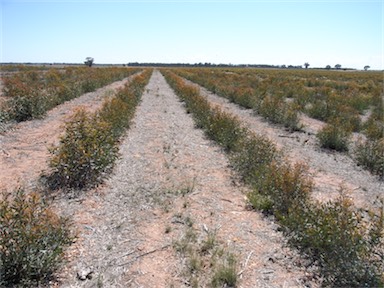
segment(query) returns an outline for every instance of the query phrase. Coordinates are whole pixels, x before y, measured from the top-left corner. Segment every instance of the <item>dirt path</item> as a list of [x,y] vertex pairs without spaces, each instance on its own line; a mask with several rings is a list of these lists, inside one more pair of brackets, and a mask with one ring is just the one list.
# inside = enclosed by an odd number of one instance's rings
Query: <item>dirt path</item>
[[[298,266],[303,260],[284,246],[285,241],[273,222],[263,219],[258,213],[245,210],[244,187],[235,184],[225,156],[219,148],[206,139],[201,131],[194,128],[194,123],[160,73],[155,70],[137,109],[133,124],[121,146],[121,157],[116,166],[113,174],[104,186],[72,200],[62,199],[55,204],[66,213],[73,216],[79,230],[79,240],[69,253],[69,264],[62,274],[62,287],[137,287],[190,287],[190,280],[186,273],[187,259],[176,252],[174,246],[185,237],[186,233],[192,233],[198,238],[205,238],[207,233],[214,232],[216,245],[233,252],[238,260],[238,287],[304,287],[304,283],[309,283],[305,272]],[[210,266],[205,266],[199,274],[200,287],[207,287]],[[81,281],[76,278],[77,271],[88,271],[93,271],[92,279]]]
[[115,90],[124,85],[129,78],[125,78],[92,92],[83,95],[56,107],[48,112],[45,118],[18,123],[9,130],[4,133],[0,134],[0,191],[10,191],[18,186],[24,186],[27,190],[36,186],[36,182],[41,172],[47,168],[47,162],[49,155],[48,148],[58,143],[59,136],[63,131],[63,125],[70,117],[77,108],[82,107],[88,111],[92,112],[100,108],[104,98],[112,95]]
[[355,162],[347,155],[340,153],[328,151],[320,148],[316,138],[315,134],[322,126],[321,122],[304,116],[305,132],[299,132],[291,133],[278,126],[267,123],[262,117],[255,115],[251,109],[245,109],[233,103],[230,103],[226,98],[220,97],[197,85],[187,80],[188,83],[198,86],[202,95],[205,95],[210,102],[221,107],[226,111],[235,115],[249,128],[259,134],[265,135],[275,143],[288,156],[288,160],[294,162],[302,162],[308,164],[315,181],[314,197],[322,201],[326,201],[336,197],[341,186],[345,187],[356,205],[360,207],[366,206],[370,206],[378,204],[377,197],[384,197],[384,183],[367,171],[357,166]]

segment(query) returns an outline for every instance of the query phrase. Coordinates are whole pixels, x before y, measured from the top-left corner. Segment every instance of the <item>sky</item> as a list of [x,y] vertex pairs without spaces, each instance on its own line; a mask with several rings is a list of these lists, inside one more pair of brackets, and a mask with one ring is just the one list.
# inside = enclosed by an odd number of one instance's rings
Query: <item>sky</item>
[[289,65],[303,65],[307,62],[313,67],[334,66],[339,63],[342,67],[361,69],[368,64],[373,69],[384,69],[384,1],[311,1],[307,0],[257,1],[225,1],[180,0],[166,1],[162,0],[142,1],[123,0],[119,1],[31,0],[0,0],[1,8],[0,62],[67,63],[83,63],[86,57],[93,57],[98,64],[120,64],[132,62],[177,63],[252,64]]

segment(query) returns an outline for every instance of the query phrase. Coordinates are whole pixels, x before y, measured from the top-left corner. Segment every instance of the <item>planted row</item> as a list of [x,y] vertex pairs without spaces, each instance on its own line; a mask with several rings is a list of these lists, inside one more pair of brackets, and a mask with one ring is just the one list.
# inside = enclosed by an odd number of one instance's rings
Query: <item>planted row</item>
[[[355,132],[362,131],[377,139],[383,137],[382,133],[374,136],[372,131],[368,132],[372,125],[380,125],[383,129],[383,112],[382,93],[383,81],[381,73],[371,72],[367,73],[357,72],[312,71],[290,70],[242,69],[177,69],[177,73],[236,103],[245,107],[254,109],[259,114],[276,123],[282,122],[275,114],[276,109],[282,116],[281,106],[287,105],[312,117],[329,123],[333,122],[334,118],[339,118],[347,128]],[[366,114],[370,109],[369,121],[362,123],[360,115]],[[275,109],[268,109],[269,105],[265,101],[274,103]],[[374,122],[380,120],[382,124]]]
[[[291,131],[299,130],[303,128],[299,120],[299,112],[305,113],[312,117],[326,122],[324,128],[319,131],[317,135],[320,147],[343,152],[350,152],[351,156],[357,163],[382,179],[384,179],[384,144],[382,140],[384,136],[384,108],[381,93],[382,82],[377,73],[343,73],[315,71],[299,71],[240,69],[175,69],[176,73],[246,108],[250,108],[269,121],[273,123],[281,124]],[[364,139],[356,143],[351,142],[352,132],[364,132]],[[368,113],[367,121],[361,121],[363,113]]]
[[138,69],[116,68],[101,68],[70,67],[63,69],[51,69],[47,71],[28,70],[15,73],[2,77],[3,87],[3,96],[5,96],[6,101],[0,109],[0,119],[7,120],[24,121],[44,116],[47,111],[60,104],[103,86],[114,81],[123,79],[139,71]]
[[48,185],[53,189],[64,187],[80,189],[97,185],[106,173],[111,170],[115,161],[118,156],[118,146],[119,140],[125,130],[129,125],[141,96],[152,72],[151,70],[146,70],[135,77],[111,99],[105,101],[102,107],[97,113],[91,114],[81,110],[77,111],[71,120],[66,124],[65,133],[60,140],[60,144],[50,150],[52,157],[50,161],[51,172],[47,179]]
[[187,111],[192,113],[197,126],[205,131],[206,135],[213,139],[229,153],[229,158],[233,167],[239,174],[245,183],[251,187],[248,199],[251,206],[268,214],[273,214],[281,226],[291,245],[299,250],[317,265],[325,286],[344,287],[374,287],[384,285],[382,272],[384,267],[383,226],[384,218],[383,211],[374,213],[356,209],[341,191],[340,198],[333,202],[321,203],[311,200],[313,185],[306,166],[302,164],[290,164],[272,142],[250,131],[242,126],[239,120],[217,108],[213,108],[206,99],[199,94],[199,90],[184,83],[183,79],[169,71],[162,71],[168,82],[185,103]]
[[[19,190],[13,195],[3,193],[0,197],[0,287],[17,287],[48,286],[64,259],[64,249],[72,243],[75,237],[71,231],[71,223],[69,218],[58,216],[38,194],[34,192],[27,195],[23,190]],[[67,123],[65,135],[61,139],[59,146],[51,150],[53,157],[50,164],[53,172],[47,178],[49,185],[54,188],[63,187],[82,188],[95,185],[101,180],[102,174],[112,167],[113,163],[117,156],[117,145],[120,137],[128,126],[144,88],[151,74],[151,70],[146,70],[135,78],[115,95],[113,99],[105,101],[103,108],[94,115],[88,114],[81,110],[77,112],[71,121]]]

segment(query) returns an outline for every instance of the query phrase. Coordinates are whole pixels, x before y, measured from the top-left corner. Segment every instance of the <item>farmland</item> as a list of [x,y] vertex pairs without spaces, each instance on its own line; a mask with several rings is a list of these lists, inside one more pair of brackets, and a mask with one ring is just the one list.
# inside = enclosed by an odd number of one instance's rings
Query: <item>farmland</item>
[[[78,231],[73,244],[68,247],[63,255],[66,262],[60,272],[51,271],[56,277],[55,285],[83,287],[129,285],[133,287],[208,287],[236,286],[240,287],[299,286],[383,286],[383,208],[381,200],[383,196],[383,79],[381,73],[332,71],[207,68],[150,69],[104,68],[80,69],[23,71],[5,76],[2,81],[0,153],[0,189],[13,194],[20,187],[28,193],[36,193],[48,201],[53,212],[73,220],[71,229]],[[82,280],[76,279],[76,275],[85,272]]]

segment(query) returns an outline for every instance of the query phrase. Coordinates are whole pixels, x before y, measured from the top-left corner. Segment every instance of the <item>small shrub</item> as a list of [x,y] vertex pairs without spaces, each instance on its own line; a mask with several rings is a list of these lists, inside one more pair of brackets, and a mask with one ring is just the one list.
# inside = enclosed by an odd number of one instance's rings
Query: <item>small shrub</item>
[[281,124],[285,127],[292,131],[298,131],[302,128],[299,123],[298,110],[299,107],[293,103],[286,103],[283,98],[275,96],[268,96],[261,102],[256,111],[258,113],[266,119],[271,122],[277,124]]
[[342,152],[344,151],[348,151],[348,147],[349,141],[351,134],[350,129],[343,127],[342,122],[336,119],[324,126],[317,134],[317,138],[319,139],[321,147],[338,151]]
[[65,134],[61,139],[58,147],[51,149],[53,156],[50,162],[50,166],[53,170],[52,174],[48,177],[48,181],[51,188],[55,189],[59,187],[67,187],[81,189],[88,186],[95,186],[100,182],[102,173],[111,168],[117,156],[117,147],[114,146],[114,139],[111,130],[111,125],[95,117],[90,116],[84,110],[79,110],[67,124]]
[[274,160],[278,160],[281,156],[276,147],[272,142],[264,137],[250,133],[249,136],[242,140],[239,144],[235,152],[230,155],[230,160],[235,170],[238,171],[243,181],[253,187],[258,187],[258,183],[264,178],[268,171],[270,163]]
[[306,112],[310,117],[323,121],[327,121],[331,114],[331,112],[329,108],[329,105],[323,100],[315,100],[305,108]]
[[247,199],[252,208],[256,210],[263,211],[263,213],[267,214],[273,214],[273,210],[274,202],[271,197],[272,196],[261,194],[258,189],[254,188],[254,190],[249,193],[248,192]]
[[246,134],[246,130],[241,126],[241,122],[236,118],[218,109],[212,110],[212,116],[210,117],[209,126],[205,128],[209,137],[214,140],[227,151],[234,151],[239,145],[240,141],[244,138]]
[[371,140],[379,140],[384,138],[384,118],[380,120],[381,119],[375,119],[375,115],[372,114],[367,121],[363,124],[364,134]]
[[358,165],[362,166],[366,169],[370,171],[370,172],[379,176],[382,181],[384,178],[384,139],[379,140],[368,140],[364,141],[360,140],[356,145],[354,151],[354,157]]
[[301,209],[292,210],[289,216],[282,223],[287,229],[286,233],[289,238],[289,243],[300,250],[317,264],[326,286],[339,287],[383,287],[382,272],[384,267],[383,242],[383,212],[379,215],[369,214],[354,208],[351,202],[344,193],[335,201],[322,204],[318,203],[313,203]]
[[221,264],[217,267],[212,279],[211,283],[212,287],[236,287],[237,281],[238,281],[237,270],[236,258],[233,254],[229,253],[230,254],[226,255]]
[[73,239],[70,232],[70,223],[68,219],[56,215],[35,192],[28,196],[20,189],[16,193],[13,199],[8,195],[3,195],[3,199],[0,202],[0,287],[12,287],[17,286],[30,287],[50,280],[57,269],[63,260],[63,254],[64,248],[72,243]]
[[18,122],[26,121],[34,118],[38,118],[43,116],[46,112],[47,100],[45,97],[38,95],[34,95],[32,94],[27,96],[18,96],[11,98],[7,104],[8,108],[7,108],[10,118]]

